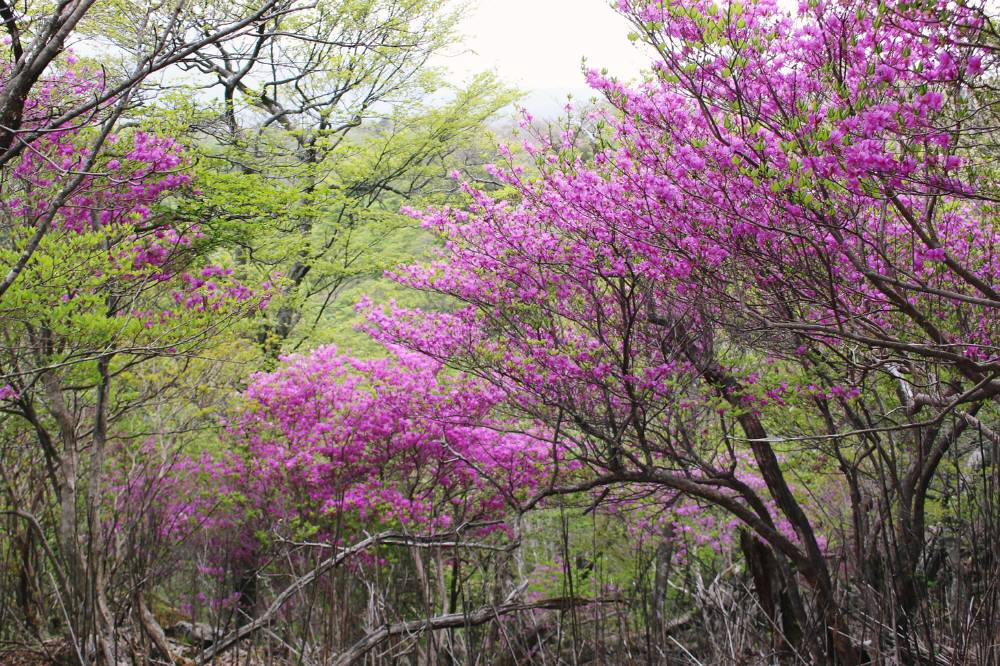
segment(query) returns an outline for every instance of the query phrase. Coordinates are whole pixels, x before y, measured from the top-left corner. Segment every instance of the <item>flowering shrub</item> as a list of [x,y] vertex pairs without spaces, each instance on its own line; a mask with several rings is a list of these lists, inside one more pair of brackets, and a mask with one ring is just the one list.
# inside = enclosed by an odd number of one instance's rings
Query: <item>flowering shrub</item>
[[[943,456],[998,393],[1000,242],[992,214],[992,171],[974,168],[981,155],[973,118],[994,62],[984,7],[965,3],[810,1],[790,13],[771,1],[719,4],[708,1],[654,2],[622,0],[617,6],[658,54],[651,81],[632,88],[594,70],[587,77],[613,108],[590,115],[597,130],[592,160],[570,127],[555,138],[530,130],[522,149],[538,175],[533,177],[506,146],[492,172],[508,199],[464,184],[470,206],[412,213],[446,245],[437,263],[398,269],[394,279],[416,289],[449,296],[460,304],[448,314],[373,307],[368,318],[377,338],[418,350],[481,378],[506,393],[508,404],[560,431],[578,461],[595,473],[591,486],[649,483],[721,508],[795,566],[816,596],[816,616],[799,613],[794,620],[829,641],[804,641],[815,659],[861,660],[836,598],[819,508],[787,474],[809,468],[813,497],[852,497],[852,526],[832,524],[830,533],[849,530],[857,570],[892,566],[892,595],[910,617],[923,598],[915,573],[926,543],[925,501]],[[887,553],[863,548],[882,530],[893,531],[898,542]],[[873,523],[863,514],[865,501],[896,508]],[[959,416],[953,429],[916,430],[952,414]]]
[[492,413],[501,396],[489,386],[469,377],[444,372],[438,363],[413,353],[400,353],[384,359],[362,360],[340,355],[335,347],[329,345],[304,356],[289,357],[277,372],[257,375],[245,393],[247,407],[230,428],[230,438],[246,452],[240,473],[241,491],[269,525],[298,518],[329,534],[332,525],[341,521],[360,526],[396,526],[415,531],[442,531],[462,523],[500,521],[516,500],[531,493],[545,477],[549,449],[531,434],[517,432],[516,424],[497,419]]

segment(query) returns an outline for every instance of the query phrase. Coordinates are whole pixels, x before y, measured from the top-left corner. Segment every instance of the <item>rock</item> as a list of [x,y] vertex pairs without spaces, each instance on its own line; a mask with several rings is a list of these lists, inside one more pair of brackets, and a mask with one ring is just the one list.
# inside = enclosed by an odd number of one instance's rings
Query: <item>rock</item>
[[179,621],[164,630],[164,632],[168,637],[182,640],[188,643],[202,648],[207,647],[213,643],[216,638],[216,635],[211,626],[205,623],[195,622]]

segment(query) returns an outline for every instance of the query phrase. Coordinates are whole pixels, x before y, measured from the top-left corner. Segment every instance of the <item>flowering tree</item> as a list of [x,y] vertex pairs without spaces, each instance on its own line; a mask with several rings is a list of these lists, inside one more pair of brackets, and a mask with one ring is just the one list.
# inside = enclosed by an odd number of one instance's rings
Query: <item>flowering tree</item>
[[[995,64],[993,24],[981,5],[809,1],[790,14],[773,3],[653,2],[621,0],[617,6],[658,54],[651,81],[633,90],[595,71],[588,80],[611,104],[592,162],[582,157],[569,130],[554,144],[540,136],[524,145],[541,175],[531,180],[506,148],[495,174],[513,198],[500,201],[469,186],[469,210],[442,209],[418,215],[448,242],[440,263],[400,270],[399,282],[455,298],[463,306],[449,313],[375,309],[370,316],[378,337],[413,347],[493,383],[527,416],[550,424],[594,476],[564,492],[615,484],[655,484],[723,508],[754,534],[744,547],[759,590],[780,589],[786,634],[818,662],[860,663],[870,625],[859,618],[893,605],[899,613],[876,623],[872,656],[884,648],[922,655],[917,634],[931,635],[929,623],[917,629],[926,597],[927,502],[946,454],[960,454],[971,433],[996,440],[988,420],[1000,387],[997,364],[999,240],[992,215],[995,187],[983,139],[995,130],[987,82]],[[828,544],[818,525],[833,518],[814,514],[787,476],[808,464],[816,470],[815,482],[851,497],[852,511],[842,543]],[[882,596],[872,604],[832,567],[839,560]]]
[[[536,492],[548,474],[551,445],[516,422],[500,418],[494,412],[503,395],[488,383],[443,370],[439,363],[419,354],[396,352],[383,359],[361,360],[340,354],[332,345],[306,355],[289,357],[277,371],[256,375],[245,393],[246,405],[229,427],[228,440],[235,446],[222,465],[213,462],[211,493],[228,493],[232,498],[225,509],[205,516],[224,523],[226,528],[206,536],[219,542],[216,573],[234,569],[244,618],[234,632],[211,649],[214,656],[270,621],[295,594],[331,569],[346,563],[359,571],[358,561],[378,565],[377,548],[389,544],[408,546],[419,585],[418,608],[456,610],[447,598],[437,599],[435,576],[460,565],[459,550],[470,546],[469,538],[515,529],[509,519],[518,502]],[[266,594],[256,583],[272,561],[304,560],[306,575],[294,576],[259,617],[255,608]],[[396,619],[404,609],[387,608],[367,622],[374,626]],[[414,604],[395,582],[386,593]],[[174,497],[187,508],[199,490]],[[360,556],[348,563],[346,552]],[[188,518],[201,522],[195,511]]]
[[[98,0],[67,0],[54,7],[45,2],[0,3],[3,35],[0,46],[0,171],[5,174],[50,133],[72,125],[101,128],[76,141],[90,143],[77,172],[64,172],[62,187],[51,191],[54,206],[35,214],[32,239],[23,245],[14,261],[4,265],[4,274],[0,281],[0,297],[4,296],[23,271],[52,223],[53,214],[79,187],[116,123],[135,101],[148,76],[187,61],[194,53],[207,48],[220,48],[228,40],[237,40],[249,32],[263,34],[266,23],[302,8],[295,3],[273,0],[228,7],[217,5],[207,7],[182,0],[165,4],[131,3],[109,3]],[[50,89],[59,86],[60,63],[68,43],[75,45],[97,34],[105,72],[113,61],[115,72],[99,85],[78,89],[74,96],[60,96],[56,104],[43,103]]]
[[[50,129],[24,151],[6,177],[0,213],[4,232],[0,263],[21,267],[3,295],[4,330],[0,358],[0,403],[10,444],[3,457],[4,514],[11,517],[23,554],[19,575],[25,591],[19,598],[28,633],[45,634],[43,590],[48,589],[60,599],[62,629],[81,659],[93,657],[111,664],[121,646],[121,613],[126,612],[155,641],[160,638],[143,603],[143,587],[149,570],[136,572],[123,565],[135,558],[147,562],[140,537],[146,527],[142,510],[123,512],[115,488],[128,485],[155,463],[134,445],[126,424],[168,397],[191,360],[226,325],[258,307],[265,298],[235,280],[228,269],[208,264],[198,248],[198,229],[175,225],[166,199],[188,189],[184,149],[170,139],[136,131],[116,135],[107,128],[68,124]],[[73,104],[104,89],[96,72],[65,65],[24,104],[27,111]],[[155,365],[165,384],[141,383],[137,368]],[[105,132],[102,151],[94,154],[91,132]],[[161,451],[160,477],[169,467],[170,451]],[[147,485],[139,506],[158,488]],[[134,573],[140,583],[119,584]],[[42,562],[31,559],[44,551]]]

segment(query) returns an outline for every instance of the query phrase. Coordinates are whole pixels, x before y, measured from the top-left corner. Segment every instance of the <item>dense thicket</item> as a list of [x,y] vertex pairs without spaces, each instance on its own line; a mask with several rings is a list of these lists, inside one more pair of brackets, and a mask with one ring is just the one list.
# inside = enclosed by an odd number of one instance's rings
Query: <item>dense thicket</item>
[[[451,40],[456,16],[437,0],[330,0],[313,4],[139,6],[65,1],[56,8],[0,5],[9,39],[0,95],[1,259],[0,422],[0,655],[81,663],[232,661],[299,663],[638,663],[997,664],[1000,631],[997,397],[1000,393],[1000,231],[996,222],[997,34],[989,5],[964,2],[808,2],[792,10],[771,2],[618,0],[616,7],[655,56],[646,81],[630,86],[594,70],[586,78],[603,100],[555,127],[524,119],[520,147],[500,146],[497,165],[483,165],[484,123],[511,98],[490,76],[447,91],[427,61]],[[349,314],[342,295],[362,288],[375,292]],[[61,51],[69,33],[89,38],[74,56]],[[119,69],[101,68],[88,48],[96,48]]]

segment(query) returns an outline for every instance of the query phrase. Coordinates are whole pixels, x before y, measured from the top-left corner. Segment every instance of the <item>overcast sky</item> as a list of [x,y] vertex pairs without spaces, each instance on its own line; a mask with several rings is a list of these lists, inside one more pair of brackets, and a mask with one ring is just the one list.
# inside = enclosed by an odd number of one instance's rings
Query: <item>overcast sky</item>
[[494,69],[505,80],[532,94],[527,105],[534,112],[534,106],[559,108],[568,92],[580,97],[587,89],[581,71],[581,58],[586,56],[588,67],[605,68],[621,78],[635,78],[650,60],[626,38],[629,30],[626,22],[612,10],[606,0],[471,0],[469,9],[465,11],[460,29],[466,36],[464,47],[456,47],[444,63],[460,77],[486,69]]

